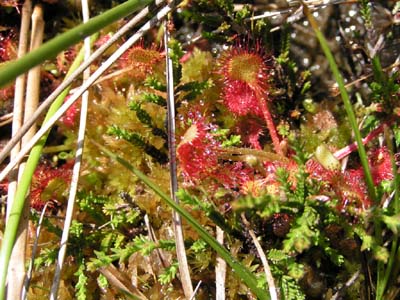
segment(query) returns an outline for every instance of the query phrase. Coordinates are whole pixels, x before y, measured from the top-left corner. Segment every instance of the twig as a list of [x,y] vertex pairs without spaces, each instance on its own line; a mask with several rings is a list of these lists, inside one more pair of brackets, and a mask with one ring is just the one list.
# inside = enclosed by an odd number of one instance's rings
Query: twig
[[44,206],[39,219],[35,237],[32,250],[31,258],[28,269],[27,274],[25,278],[24,287],[23,287],[21,299],[24,300],[27,298],[29,287],[32,276],[33,269],[35,257],[37,252],[39,239],[41,230],[41,227],[45,214],[49,202],[46,202]]
[[143,294],[140,291],[136,286],[133,286],[116,268],[113,264],[111,264],[106,267],[100,268],[99,271],[103,276],[105,276],[110,284],[117,289],[128,296],[129,298],[134,299],[144,300],[148,300],[148,298]]
[[[170,191],[171,197],[177,204],[179,201],[176,196],[177,188],[178,190],[176,158],[175,123],[175,107],[174,88],[173,65],[172,59],[170,58],[169,41],[169,29],[168,27],[170,19],[164,22],[164,40],[166,56],[167,105],[168,121],[168,140],[169,158],[170,180]],[[179,265],[180,278],[181,280],[184,293],[187,299],[190,299],[193,294],[193,288],[190,276],[190,273],[187,261],[182,226],[182,221],[180,215],[174,210],[172,214],[176,245],[176,252]]]
[[197,292],[201,285],[202,281],[200,280],[196,286],[195,290],[194,290],[192,295],[189,300],[191,300],[195,299],[195,296]]
[[[47,109],[56,98],[62,92],[87,68],[96,60],[113,44],[130,30],[147,15],[150,11],[149,7],[146,7],[137,14],[126,24],[120,29],[105,43],[96,50],[91,56],[89,60],[84,63],[79,67],[54,90],[40,106],[32,117],[28,122],[24,123],[20,130],[16,133],[3,149],[0,154],[0,164],[7,157],[13,147],[20,141],[22,137],[36,121],[42,113],[46,111]],[[158,5],[166,1],[164,0],[157,0],[155,4]]]
[[[254,21],[259,19],[270,18],[283,15],[286,14],[297,13],[298,10],[301,5],[300,1],[290,1],[290,7],[288,8],[283,9],[274,11],[269,11],[262,14],[247,18],[246,21]],[[355,3],[359,1],[357,0],[336,0],[330,1],[312,0],[310,1],[304,1],[310,8],[311,10],[315,10],[319,8],[324,7],[328,5],[333,5],[345,3]],[[300,16],[303,16],[302,12]]]
[[241,216],[243,222],[247,228],[255,246],[259,255],[264,268],[265,273],[268,286],[271,299],[272,300],[278,300],[278,296],[277,291],[271,271],[270,267],[264,252],[254,232],[250,227],[250,225],[246,218],[245,217],[243,212]]
[[[366,80],[371,77],[375,75],[374,74],[372,71],[371,73],[364,75],[349,83],[345,85],[346,89],[363,81]],[[397,60],[400,58],[397,58],[395,62],[389,66],[382,69],[386,72],[397,67],[400,66],[400,62]],[[334,97],[338,96],[340,93],[340,91],[339,90],[335,90],[335,91],[333,94]]]
[[[15,89],[12,120],[12,136],[15,136],[22,124],[23,116],[23,106],[25,93],[26,73],[17,77],[15,85]],[[32,4],[30,0],[26,0],[22,8],[21,25],[18,48],[18,57],[22,57],[27,52],[28,48],[28,36],[32,11]],[[7,218],[8,218],[14,197],[17,185],[18,173],[18,165],[10,174],[9,178],[8,193]],[[10,159],[14,159],[20,150],[20,141],[19,139],[14,148],[11,151]]]
[[[144,219],[144,220],[148,233],[149,240],[158,244],[159,242],[156,236],[153,228],[150,223],[149,218],[147,214],[145,214]],[[170,265],[167,260],[162,250],[163,249],[157,248],[153,251],[156,251],[158,257],[163,267],[166,268],[170,266]]]
[[353,274],[353,275],[345,284],[345,285],[332,296],[331,300],[338,300],[341,295],[342,295],[345,290],[346,289],[350,287],[357,279],[360,275],[360,269]]
[[[0,127],[4,126],[12,122],[13,122],[13,117],[14,113],[9,113],[7,114],[6,114],[0,117]],[[14,104],[15,106],[15,102],[14,100]]]
[[108,58],[88,79],[60,108],[41,128],[24,148],[20,152],[17,157],[6,166],[0,174],[0,182],[4,179],[13,167],[22,160],[29,151],[39,140],[58,120],[69,108],[110,66],[125,52],[145,34],[149,30],[156,24],[165,17],[168,13],[172,11],[172,6],[164,6],[157,14],[157,15],[147,22],[131,37]]
[[[226,264],[225,260],[218,255],[216,259],[215,274],[216,272],[216,300],[225,300],[226,296],[225,290],[226,272],[226,268],[227,264]],[[221,228],[217,226],[216,229],[216,238],[218,242],[222,245],[223,245],[224,237],[224,232]]]
[[[82,159],[85,136],[86,125],[87,123],[88,103],[89,94],[87,90],[83,93],[81,107],[79,129],[78,134],[77,147],[73,169],[66,213],[63,231],[60,243],[60,248],[56,265],[56,268],[51,289],[50,299],[53,300],[57,299],[60,280],[64,262],[69,234],[73,216],[75,202],[79,179]],[[89,19],[89,9],[87,0],[81,0],[83,22],[86,23]],[[88,60],[91,52],[91,46],[90,37],[86,37],[84,41],[85,56],[84,60]],[[83,82],[84,82],[90,77],[90,67],[84,71]]]

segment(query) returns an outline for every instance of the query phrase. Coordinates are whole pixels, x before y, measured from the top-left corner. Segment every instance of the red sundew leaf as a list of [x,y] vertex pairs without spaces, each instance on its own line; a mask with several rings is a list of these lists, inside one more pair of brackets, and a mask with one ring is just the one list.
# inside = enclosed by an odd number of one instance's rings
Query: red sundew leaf
[[[62,181],[68,184],[72,173],[72,162],[65,164],[58,168],[53,168],[45,164],[39,165],[36,170],[33,177],[31,186],[30,199],[31,207],[34,209],[39,211],[42,210],[46,202],[43,199],[42,195],[52,182],[56,180]],[[49,199],[52,200],[58,200],[56,199]]]
[[311,159],[306,162],[306,170],[309,175],[310,173],[310,177],[317,180],[321,181],[325,181],[329,182],[332,181],[332,176],[334,176],[334,172],[330,170],[325,169],[320,163],[313,159]]
[[236,162],[230,163],[221,164],[211,175],[218,183],[222,184],[225,188],[236,189],[240,189],[242,185],[251,180],[254,180],[254,170],[241,162]]
[[362,168],[356,169],[350,169],[343,172],[325,169],[321,164],[314,160],[309,160],[306,164],[306,169],[312,179],[324,182],[327,184],[322,187],[322,192],[332,190],[340,200],[340,204],[338,206],[338,210],[341,211],[350,206],[358,210],[362,209],[363,210],[368,209],[372,204],[370,199],[368,198],[366,185],[364,179]]
[[263,134],[263,127],[257,120],[246,118],[246,119],[239,122],[236,126],[236,132],[241,135],[241,139],[244,145],[249,145],[253,148],[258,150],[262,150],[262,147],[259,140],[260,138]]
[[206,179],[211,180],[217,185],[221,185],[226,188],[239,189],[242,184],[254,177],[254,170],[241,162],[220,162],[218,156],[223,150],[219,142],[215,140],[214,136],[210,132],[213,126],[205,123],[204,119],[200,117],[192,123],[192,124],[186,131],[177,148],[177,155],[183,175],[186,181],[190,183],[194,183]]
[[[72,104],[72,105],[60,119],[60,122],[66,126],[66,127],[71,128],[75,126],[77,122],[77,119],[80,113],[80,101],[77,101]],[[69,96],[63,101],[65,102],[68,100]]]
[[392,170],[391,160],[389,151],[388,151],[387,147],[382,147],[370,152],[368,157],[374,184],[378,184],[384,180],[392,180],[394,177]]
[[339,180],[335,182],[333,187],[337,194],[341,199],[341,204],[337,209],[342,210],[346,208],[346,206],[350,205],[358,209],[364,210],[369,208],[372,203],[368,197],[367,188],[365,183],[362,169],[350,169],[341,174],[338,173]]
[[231,112],[237,116],[243,116],[248,114],[259,116],[264,118],[274,146],[274,150],[280,155],[284,155],[273,119],[266,102],[268,99],[268,69],[266,63],[266,57],[261,48],[259,43],[252,49],[248,46],[239,45],[234,47],[222,54],[219,63],[219,69],[216,73],[222,76],[222,80],[224,84],[222,97],[226,106]]
[[124,53],[118,61],[119,65],[121,69],[129,68],[133,70],[130,72],[130,76],[134,76],[140,78],[144,78],[148,75],[152,73],[154,68],[156,68],[159,64],[164,62],[165,58],[165,54],[157,50],[155,46],[153,46],[148,49],[144,48],[142,45],[134,46]]
[[15,59],[17,56],[17,44],[15,40],[14,41],[15,36],[14,32],[11,30],[8,31],[0,32],[0,63],[11,60]]
[[260,106],[259,101],[254,90],[246,82],[235,80],[226,80],[225,85],[223,89],[224,95],[224,102],[228,109],[233,113],[238,116],[243,116],[249,114],[260,116],[264,116]]
[[218,159],[217,152],[219,151],[220,145],[212,136],[208,131],[209,127],[205,124],[204,119],[200,119],[193,122],[193,123],[187,130],[177,148],[177,154],[183,174],[187,181],[192,182],[203,179],[209,176],[218,165]]
[[260,101],[265,99],[258,99],[261,97],[266,98],[268,91],[268,87],[267,83],[268,77],[268,69],[265,62],[266,58],[258,44],[254,49],[249,49],[242,45],[238,45],[223,53],[219,61],[219,70],[216,72],[221,75],[224,83],[223,94],[224,103],[232,113],[241,116],[248,114],[263,116],[263,111],[260,105]]
[[18,0],[0,0],[0,6],[9,7],[18,7]]

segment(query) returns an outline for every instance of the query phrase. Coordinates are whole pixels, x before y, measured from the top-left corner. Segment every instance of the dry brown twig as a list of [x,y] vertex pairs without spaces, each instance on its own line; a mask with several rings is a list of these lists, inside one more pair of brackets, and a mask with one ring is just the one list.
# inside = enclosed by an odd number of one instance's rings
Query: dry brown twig
[[270,267],[264,252],[254,232],[250,227],[249,223],[245,217],[244,213],[242,213],[241,216],[243,222],[247,228],[255,246],[259,255],[264,268],[264,270],[270,294],[270,299],[273,300],[279,300],[277,291],[271,271]]
[[[169,23],[171,20],[168,14],[167,19],[164,23],[164,40],[166,55],[166,71],[167,93],[168,128],[168,141],[169,157],[170,179],[170,193],[173,200],[178,203],[179,201],[176,196],[176,194],[178,187],[177,176],[176,153],[175,128],[175,105],[174,88],[173,65],[172,59],[170,57],[169,43],[170,39],[169,34]],[[182,225],[182,221],[180,215],[174,210],[172,213],[172,219],[176,243],[176,253],[179,266],[180,279],[182,284],[182,286],[186,299],[191,299],[193,293],[194,295],[186,253]],[[173,1],[169,1],[169,5],[173,5]]]

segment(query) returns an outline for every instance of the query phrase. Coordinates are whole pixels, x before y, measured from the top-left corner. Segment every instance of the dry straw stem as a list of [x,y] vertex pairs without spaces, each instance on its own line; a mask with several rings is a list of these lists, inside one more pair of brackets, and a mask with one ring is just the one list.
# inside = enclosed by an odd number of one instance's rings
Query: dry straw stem
[[[157,238],[153,228],[150,223],[149,216],[146,214],[145,213],[144,220],[148,234],[148,239],[156,244],[159,244],[159,240]],[[159,248],[157,248],[153,251],[155,251],[161,264],[162,264],[163,268],[166,268],[170,266],[170,264],[164,254],[163,250]]]
[[[23,109],[26,84],[26,74],[22,74],[16,78],[13,108],[12,123],[12,136],[15,136],[21,127],[23,118]],[[20,33],[18,47],[18,58],[24,56],[28,49],[28,38],[32,8],[32,4],[30,0],[26,0],[22,8],[22,11]],[[17,187],[18,173],[18,166],[10,172],[9,179],[8,192],[8,201],[6,218],[8,218]],[[16,156],[20,150],[20,138],[11,151],[10,157],[11,161]]]
[[254,232],[250,227],[249,223],[245,217],[244,213],[242,213],[241,216],[243,222],[248,229],[250,235],[256,248],[259,255],[264,268],[264,270],[270,294],[271,300],[279,300],[278,296],[277,291],[269,264],[266,257],[264,252]]
[[195,297],[201,285],[202,281],[200,280],[196,286],[192,295],[189,300],[191,300],[195,299]]
[[34,237],[34,241],[32,249],[31,257],[26,277],[25,278],[21,299],[24,300],[27,298],[27,295],[32,275],[34,265],[34,261],[38,248],[39,239],[41,230],[41,228],[49,202],[46,202],[41,213],[36,230],[36,233]]
[[[266,18],[271,18],[284,15],[291,15],[292,23],[296,19],[303,17],[302,9],[300,1],[290,1],[289,8],[279,9],[281,10],[269,11],[265,12],[259,15],[257,15],[244,19],[247,21],[253,21]],[[346,3],[346,4],[353,3],[357,3],[359,0],[333,0],[331,1],[327,0],[323,1],[319,0],[312,0],[308,1],[304,1],[309,7],[311,11],[321,8],[325,7],[327,5],[334,5]],[[286,22],[290,21],[289,17]]]
[[0,117],[0,127],[1,127],[13,122],[13,115],[14,115],[11,111],[11,113],[6,114]]
[[126,295],[130,299],[149,300],[145,295],[141,293],[139,289],[131,284],[130,280],[120,273],[114,265],[111,264],[98,270],[105,277],[106,277],[111,286],[115,288],[119,291]]
[[40,139],[57,121],[69,108],[109,67],[126,51],[142,37],[147,31],[151,29],[170,12],[172,11],[172,6],[164,6],[151,20],[147,22],[131,37],[108,58],[88,79],[60,108],[41,128],[24,148],[20,152],[17,157],[6,166],[0,174],[0,181],[2,181],[14,166],[21,161],[30,150]]
[[[150,8],[146,7],[137,14],[127,23],[122,27],[105,43],[96,50],[86,62],[81,65],[67,78],[45,99],[28,122],[24,123],[22,127],[13,136],[0,153],[0,164],[7,157],[13,147],[18,143],[19,143],[23,136],[36,121],[49,107],[54,101],[67,87],[71,85],[78,76],[96,60],[113,44],[123,36],[150,13]],[[165,0],[157,0],[154,5],[159,5],[165,2]]]
[[[10,259],[8,279],[7,299],[21,299],[21,295],[25,278],[25,263],[27,242],[29,221],[29,202],[25,201],[24,207],[18,229],[17,237]],[[38,106],[40,93],[40,66],[31,69],[28,74],[26,91],[24,115],[24,120],[29,119]],[[40,47],[43,41],[44,29],[43,11],[41,5],[36,5],[32,15],[32,24],[30,50],[30,52]],[[22,145],[26,144],[35,133],[36,128],[32,127],[23,138]],[[21,164],[19,168],[19,177],[22,175],[25,164]],[[8,204],[12,208],[12,202]]]
[[[171,21],[168,17],[168,20],[164,22],[164,39],[166,55],[166,70],[167,92],[168,129],[169,166],[170,170],[170,191],[171,197],[177,204],[179,201],[176,196],[177,188],[178,190],[177,176],[175,128],[175,109],[174,86],[173,67],[173,63],[170,57],[170,51],[168,45],[170,40],[169,35],[168,22]],[[180,215],[174,210],[172,214],[176,245],[176,251],[179,267],[180,278],[186,299],[190,299],[193,294],[193,288],[191,280],[189,267],[188,265],[184,242],[184,238],[182,226],[182,221]]]
[[[85,137],[85,133],[87,121],[89,95],[88,91],[85,91],[82,96],[80,119],[78,134],[77,146],[71,182],[65,219],[63,231],[60,244],[60,248],[56,265],[56,268],[51,289],[50,299],[57,299],[61,275],[63,268],[69,235],[69,231],[72,223],[74,208],[80,173],[83,151]],[[81,0],[82,14],[84,23],[88,22],[89,18],[89,9],[87,0]],[[84,39],[84,60],[88,60],[91,52],[91,45],[90,36]],[[83,82],[84,82],[90,77],[90,67],[84,71]]]
[[[226,272],[227,265],[225,260],[221,257],[218,255],[216,259],[216,264],[215,268],[216,276],[216,300],[225,300],[226,296],[225,290]],[[217,226],[216,229],[216,238],[218,242],[222,245],[223,245],[224,239],[224,232],[221,228]]]

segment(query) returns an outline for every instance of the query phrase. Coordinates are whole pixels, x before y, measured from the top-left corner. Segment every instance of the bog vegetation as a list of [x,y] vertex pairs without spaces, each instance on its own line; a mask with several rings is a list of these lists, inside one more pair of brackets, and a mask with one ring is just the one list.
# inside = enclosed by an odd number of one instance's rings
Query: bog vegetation
[[[400,209],[398,164],[400,97],[399,72],[399,1],[303,1],[270,1],[194,0],[175,3],[165,21],[157,22],[91,85],[81,166],[67,248],[57,292],[61,299],[189,299],[182,274],[183,262],[177,251],[176,231],[181,229],[193,295],[197,299],[399,299],[400,254],[399,249]],[[77,99],[59,119],[47,139],[32,177],[27,201],[30,205],[26,262],[28,266],[33,245],[37,244],[32,275],[27,292],[28,299],[44,299],[50,296],[64,226],[77,149],[82,99]],[[17,57],[22,2],[0,1],[0,71]],[[63,80],[84,44],[79,42],[40,63],[40,100],[44,101]],[[45,26],[44,39],[48,40],[82,23],[80,8],[72,1],[43,1]],[[5,118],[14,108],[15,84],[4,82],[0,93],[0,111],[3,116],[1,135],[3,146],[10,140],[11,126]],[[1,182],[1,243],[3,258],[9,237],[5,220],[9,179]],[[103,46],[127,21],[126,17],[99,30],[92,45],[93,50]],[[92,74],[140,28],[140,22],[89,66]],[[112,8],[118,1],[91,2],[90,11],[93,16]],[[59,104],[68,100],[84,81],[80,77],[72,83],[71,91]],[[174,210],[182,216],[182,228],[176,227]],[[152,4],[147,19],[155,16],[159,8]],[[36,123],[43,124],[43,114]],[[39,239],[35,232],[41,226]]]

